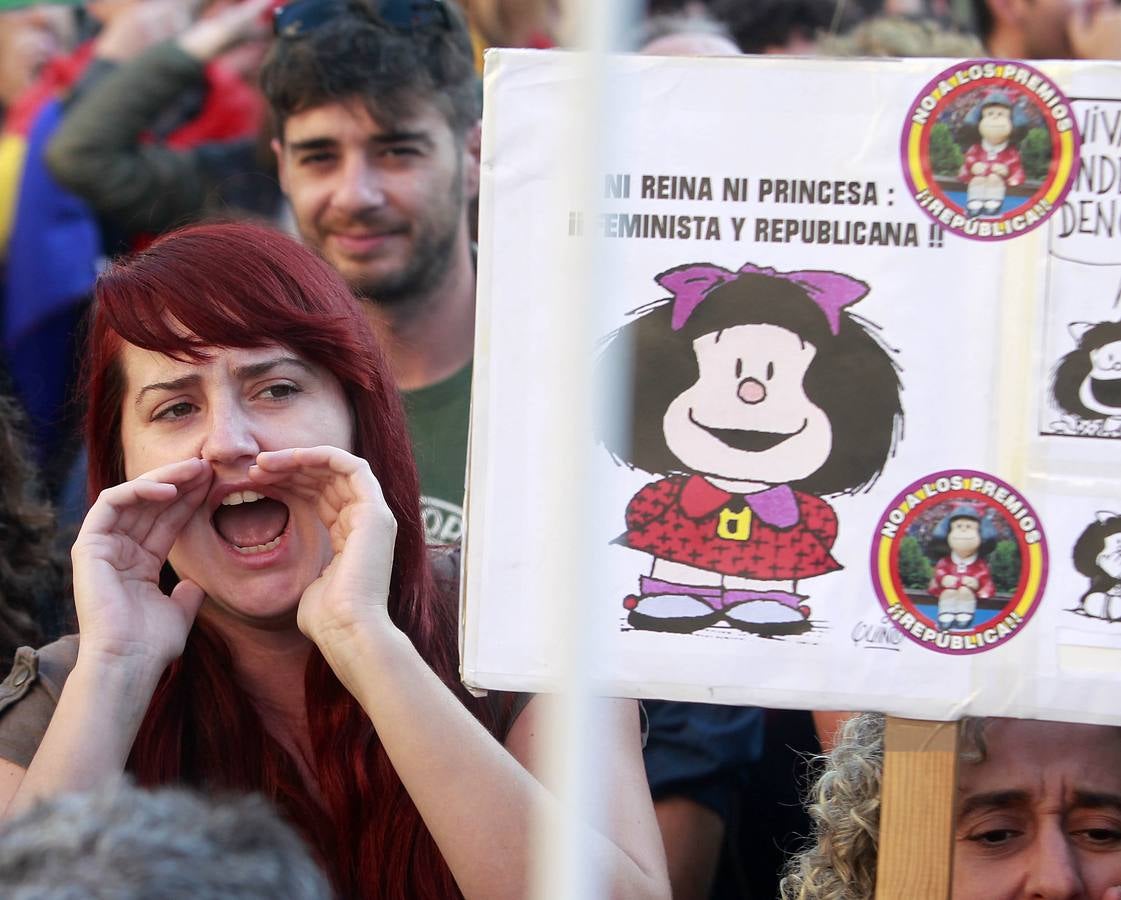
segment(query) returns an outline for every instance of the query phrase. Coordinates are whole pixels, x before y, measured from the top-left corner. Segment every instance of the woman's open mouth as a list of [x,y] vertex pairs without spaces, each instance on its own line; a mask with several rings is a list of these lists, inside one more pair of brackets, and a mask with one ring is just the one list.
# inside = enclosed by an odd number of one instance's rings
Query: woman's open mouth
[[278,546],[289,522],[289,510],[285,504],[254,491],[247,490],[234,492],[224,497],[212,517],[212,525],[219,536],[241,554],[248,555],[266,552]]

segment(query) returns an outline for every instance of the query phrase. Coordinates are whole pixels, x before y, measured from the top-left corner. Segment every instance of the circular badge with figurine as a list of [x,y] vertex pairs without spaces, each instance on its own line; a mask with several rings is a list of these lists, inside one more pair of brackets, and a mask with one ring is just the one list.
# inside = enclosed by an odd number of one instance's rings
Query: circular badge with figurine
[[871,551],[871,574],[876,593],[890,620],[903,635],[927,649],[950,654],[968,654],[990,650],[1015,637],[1035,612],[1043,595],[1048,565],[1046,540],[1040,520],[1027,500],[1010,485],[991,475],[968,469],[938,472],[909,485],[897,495],[878,521]]
[[1077,176],[1080,141],[1070,102],[1048,76],[1023,62],[1000,60],[968,60],[942,71],[924,87],[908,110],[900,141],[903,169],[912,198],[933,221],[932,229],[941,229],[972,239],[988,241],[1009,239],[1038,227],[1058,209]]

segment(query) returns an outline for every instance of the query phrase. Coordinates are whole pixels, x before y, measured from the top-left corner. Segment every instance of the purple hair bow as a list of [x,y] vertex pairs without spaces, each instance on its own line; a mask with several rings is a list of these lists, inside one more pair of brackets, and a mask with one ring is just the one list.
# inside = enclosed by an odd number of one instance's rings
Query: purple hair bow
[[665,272],[656,277],[656,282],[673,294],[671,325],[674,331],[680,330],[693,312],[714,288],[735,280],[745,274],[758,274],[789,281],[800,287],[825,315],[832,333],[838,335],[841,311],[866,295],[869,289],[868,284],[836,272],[808,270],[782,273],[770,268],[759,268],[748,262],[737,273],[712,264],[701,263],[682,266]]

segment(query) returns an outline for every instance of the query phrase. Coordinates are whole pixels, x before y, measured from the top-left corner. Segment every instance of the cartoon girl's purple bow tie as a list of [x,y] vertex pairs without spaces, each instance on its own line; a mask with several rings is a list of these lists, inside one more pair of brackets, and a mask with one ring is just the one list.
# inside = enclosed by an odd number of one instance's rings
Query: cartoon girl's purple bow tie
[[673,294],[671,325],[674,331],[680,330],[697,307],[714,288],[735,280],[745,274],[758,274],[789,281],[799,286],[824,313],[832,333],[838,335],[841,310],[859,300],[869,292],[868,284],[836,272],[811,270],[782,273],[770,268],[761,268],[747,262],[737,273],[712,264],[701,263],[681,266],[656,276],[656,282]]

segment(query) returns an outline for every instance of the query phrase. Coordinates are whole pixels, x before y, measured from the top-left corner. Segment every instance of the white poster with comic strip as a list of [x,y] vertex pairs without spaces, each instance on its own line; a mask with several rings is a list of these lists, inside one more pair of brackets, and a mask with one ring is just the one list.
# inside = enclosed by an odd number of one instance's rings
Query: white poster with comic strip
[[[566,412],[532,402],[542,367],[591,366],[621,386],[623,412],[588,438],[598,495],[586,526],[601,555],[581,576],[599,618],[594,678],[621,695],[823,709],[877,709],[903,716],[950,719],[971,713],[1121,723],[1121,248],[1121,66],[996,61],[618,58],[611,66],[619,104],[603,169],[592,173],[603,208],[587,216],[562,176],[573,165],[563,117],[578,69],[573,55],[510,51],[487,58],[481,209],[479,309],[462,625],[463,677],[476,687],[540,690],[557,683],[540,575],[557,552],[541,436]],[[570,249],[582,241],[602,241],[612,260],[594,299],[609,324],[583,359],[558,360],[552,339],[575,303]]]

